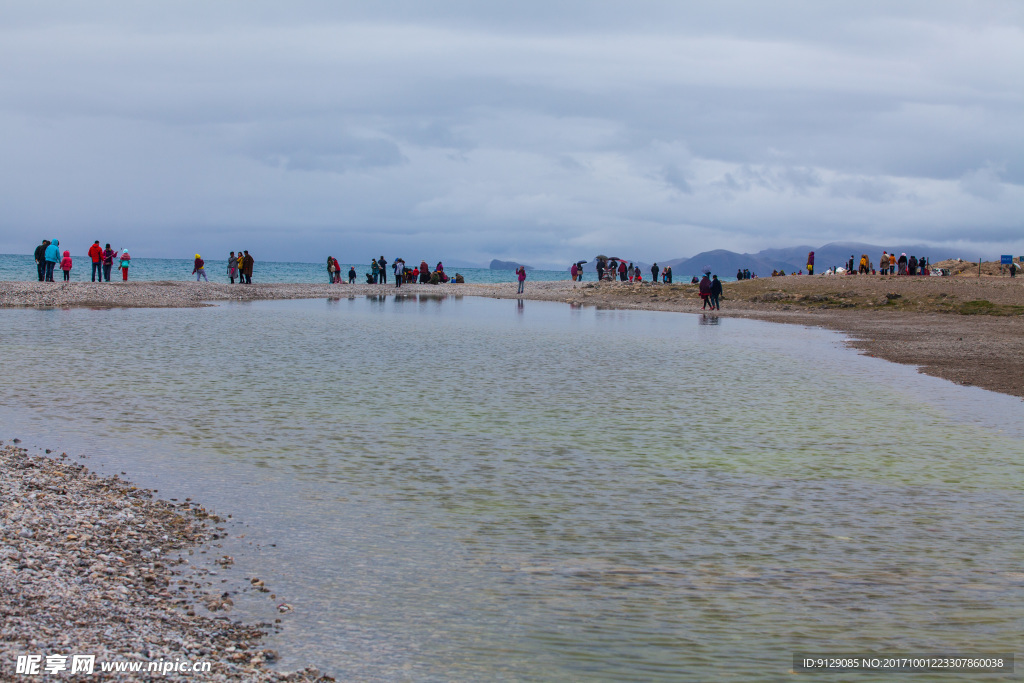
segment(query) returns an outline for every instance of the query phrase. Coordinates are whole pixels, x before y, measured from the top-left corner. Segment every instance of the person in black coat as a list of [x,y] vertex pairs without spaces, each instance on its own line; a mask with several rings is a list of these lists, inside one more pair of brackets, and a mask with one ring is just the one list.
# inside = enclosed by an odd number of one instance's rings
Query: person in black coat
[[723,291],[723,288],[721,282],[717,277],[717,275],[713,275],[710,287],[710,302],[713,310],[720,310],[719,299]]

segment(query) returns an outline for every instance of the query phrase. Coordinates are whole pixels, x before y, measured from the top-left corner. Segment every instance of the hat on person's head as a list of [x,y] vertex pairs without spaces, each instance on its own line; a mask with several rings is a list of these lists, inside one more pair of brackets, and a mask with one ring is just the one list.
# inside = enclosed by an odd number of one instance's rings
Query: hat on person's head
[[201,258],[200,254],[196,253],[198,254],[195,254],[195,258]]

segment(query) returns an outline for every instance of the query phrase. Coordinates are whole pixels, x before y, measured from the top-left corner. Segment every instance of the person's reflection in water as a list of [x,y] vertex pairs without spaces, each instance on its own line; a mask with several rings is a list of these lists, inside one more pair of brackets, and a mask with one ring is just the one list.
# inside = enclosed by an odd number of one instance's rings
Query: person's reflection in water
[[516,308],[519,315],[522,315],[524,312],[524,300],[522,299],[517,299],[517,304]]
[[699,325],[719,325],[720,321],[718,315],[703,313],[699,319]]

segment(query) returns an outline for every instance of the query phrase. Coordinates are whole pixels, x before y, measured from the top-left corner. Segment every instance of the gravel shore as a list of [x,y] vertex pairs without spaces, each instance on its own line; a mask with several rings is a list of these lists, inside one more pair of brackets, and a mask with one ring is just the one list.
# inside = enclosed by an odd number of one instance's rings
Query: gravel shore
[[[190,573],[186,553],[215,538],[217,517],[191,501],[177,504],[153,498],[150,491],[138,488],[117,477],[99,477],[63,455],[55,459],[32,454],[12,444],[0,447],[0,680],[15,680],[18,655],[41,655],[43,667],[49,655],[68,655],[60,680],[205,681],[331,681],[313,668],[286,674],[268,668],[278,655],[260,646],[266,624],[255,626],[197,615],[192,605],[200,604],[217,611],[231,607],[230,593],[211,594],[198,573]],[[100,662],[211,662],[210,673],[100,673]],[[94,674],[70,675],[72,655],[95,655]]]
[[[923,373],[1024,398],[1024,278],[955,276],[951,277],[852,276],[787,276],[756,279],[725,284],[721,310],[709,315],[754,318],[774,322],[819,326],[848,333],[853,347],[890,361],[918,366]],[[0,282],[0,308],[109,307],[184,307],[209,305],[218,301],[238,301],[395,295],[465,295],[507,299],[547,300],[600,307],[701,313],[695,284],[531,282],[527,281],[524,295],[516,295],[516,284],[408,285],[398,289],[392,285],[264,284],[242,285],[184,282],[72,283]]]

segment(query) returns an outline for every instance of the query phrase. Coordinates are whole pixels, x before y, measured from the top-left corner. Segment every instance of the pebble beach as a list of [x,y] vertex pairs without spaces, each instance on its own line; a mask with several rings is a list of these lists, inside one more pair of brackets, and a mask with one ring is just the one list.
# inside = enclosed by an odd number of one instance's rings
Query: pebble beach
[[261,639],[270,624],[248,625],[222,617],[212,618],[196,614],[194,604],[216,612],[230,608],[231,594],[213,591],[190,567],[187,554],[216,538],[218,517],[196,503],[164,501],[118,477],[100,477],[64,454],[34,455],[15,444],[0,445],[0,653],[0,671],[4,680],[13,680],[17,656],[89,654],[104,662],[211,662],[210,674],[159,673],[103,674],[99,672],[61,677],[66,680],[189,680],[232,681],[329,681],[314,668],[283,674],[270,668],[278,654],[261,646]]

